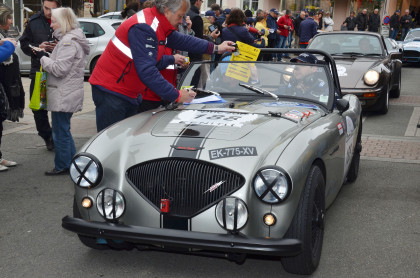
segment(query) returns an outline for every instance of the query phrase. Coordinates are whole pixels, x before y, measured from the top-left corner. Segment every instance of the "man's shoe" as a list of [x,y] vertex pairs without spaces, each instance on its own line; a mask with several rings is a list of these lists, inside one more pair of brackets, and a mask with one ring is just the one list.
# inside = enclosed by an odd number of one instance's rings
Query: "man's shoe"
[[46,146],[48,151],[53,151],[54,149],[54,142],[52,138],[52,137],[47,138],[49,139],[44,139]]
[[4,159],[0,159],[0,165],[3,166],[9,167],[13,167],[17,165],[17,163],[12,161],[8,161]]
[[45,175],[49,176],[64,175],[69,174],[69,169],[58,170],[54,168],[50,171],[46,171],[45,174]]
[[9,168],[0,164],[0,172],[3,171],[7,171],[8,169]]

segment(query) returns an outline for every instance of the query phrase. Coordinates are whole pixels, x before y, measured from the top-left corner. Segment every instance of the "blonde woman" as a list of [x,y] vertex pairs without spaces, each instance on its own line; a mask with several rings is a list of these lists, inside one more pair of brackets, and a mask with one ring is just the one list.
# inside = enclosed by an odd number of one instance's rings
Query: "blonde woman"
[[47,88],[48,104],[48,111],[51,111],[52,119],[52,132],[55,148],[55,167],[51,170],[44,173],[50,176],[55,175],[68,174],[71,160],[76,151],[73,139],[70,130],[70,121],[74,112],[82,111],[84,92],[83,86],[84,76],[85,61],[90,49],[86,37],[81,29],[74,13],[71,8],[59,8],[52,10],[51,27],[54,31],[53,36],[59,40],[50,57],[44,51],[36,52],[37,57],[41,57],[40,61],[43,68],[48,74]]

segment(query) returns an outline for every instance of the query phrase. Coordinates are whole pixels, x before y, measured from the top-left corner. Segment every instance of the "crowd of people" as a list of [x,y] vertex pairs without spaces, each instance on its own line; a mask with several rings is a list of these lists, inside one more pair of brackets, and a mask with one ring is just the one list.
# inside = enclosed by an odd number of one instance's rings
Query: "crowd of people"
[[[122,14],[125,19],[118,29],[99,60],[89,80],[92,87],[92,98],[96,107],[96,123],[98,132],[119,121],[139,113],[172,103],[191,102],[197,93],[189,89],[176,90],[180,74],[188,65],[190,61],[216,60],[224,53],[235,51],[235,42],[242,42],[258,48],[305,48],[318,31],[330,32],[336,29],[330,12],[301,10],[294,17],[289,9],[280,13],[277,9],[250,11],[237,8],[223,9],[216,3],[201,16],[203,0],[142,0],[128,4]],[[85,58],[89,53],[88,43],[71,8],[60,8],[61,0],[42,0],[42,10],[31,17],[20,39],[21,50],[31,58],[29,98],[31,98],[35,83],[35,73],[42,67],[48,74],[48,110],[32,111],[38,134],[45,142],[47,149],[55,152],[54,168],[45,175],[59,175],[68,173],[75,148],[70,129],[70,121],[73,114],[83,108],[83,83]],[[0,6],[0,144],[2,131],[2,122],[6,119],[17,121],[23,114],[25,93],[20,78],[18,57],[13,53],[17,42],[7,37],[7,31],[12,23],[12,10],[4,6]],[[353,11],[342,24],[340,29],[379,32],[380,17],[376,8],[370,15],[365,8],[358,16]],[[403,38],[412,25],[412,17],[407,9],[401,18],[399,9],[391,18],[391,28],[390,37],[395,38],[401,26]],[[0,151],[0,172],[18,163],[3,159]],[[260,57],[261,59],[277,61],[288,57],[286,53]],[[52,116],[52,126],[48,117],[49,110]]]

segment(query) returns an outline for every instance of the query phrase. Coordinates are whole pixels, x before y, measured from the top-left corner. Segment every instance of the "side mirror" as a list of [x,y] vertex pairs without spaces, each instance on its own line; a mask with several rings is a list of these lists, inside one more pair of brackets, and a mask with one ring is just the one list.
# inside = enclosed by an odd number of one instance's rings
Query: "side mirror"
[[346,99],[338,99],[336,105],[336,106],[340,113],[342,113],[347,110],[348,110],[349,106],[349,101]]

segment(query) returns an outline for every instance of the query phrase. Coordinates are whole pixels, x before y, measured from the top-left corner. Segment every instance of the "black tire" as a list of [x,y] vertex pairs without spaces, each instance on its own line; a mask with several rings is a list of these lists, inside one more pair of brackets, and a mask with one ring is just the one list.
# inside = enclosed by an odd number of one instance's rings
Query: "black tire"
[[281,261],[285,270],[291,273],[298,274],[312,274],[316,269],[319,264],[322,248],[324,232],[325,195],[325,179],[318,165],[313,165],[310,170],[303,190],[301,196],[297,210],[290,226],[284,238],[293,238],[301,240],[303,244],[303,251],[299,255],[292,257],[282,257]]
[[358,133],[354,153],[349,170],[347,174],[346,181],[347,183],[351,183],[355,181],[357,179],[359,170],[360,160],[360,154],[362,150],[361,136],[362,134],[362,119],[360,119],[360,121]]
[[[108,245],[104,244],[98,244],[96,238],[84,236],[78,234],[79,240],[86,246],[93,249],[100,250],[107,250],[111,248]],[[76,203],[76,201],[74,198],[73,211],[73,217],[76,218],[81,218],[81,216]]]
[[401,70],[399,73],[398,80],[398,84],[397,88],[393,89],[390,93],[390,97],[394,98],[398,98],[400,97],[401,85]]
[[385,88],[386,92],[387,93],[382,96],[381,97],[378,102],[378,113],[381,114],[387,114],[387,113],[389,109],[389,92],[388,88]]
[[94,58],[91,63],[89,68],[90,72],[91,75],[93,71],[100,56],[98,56]]

